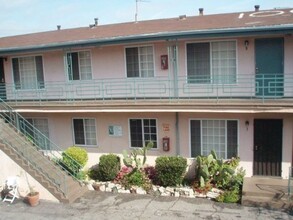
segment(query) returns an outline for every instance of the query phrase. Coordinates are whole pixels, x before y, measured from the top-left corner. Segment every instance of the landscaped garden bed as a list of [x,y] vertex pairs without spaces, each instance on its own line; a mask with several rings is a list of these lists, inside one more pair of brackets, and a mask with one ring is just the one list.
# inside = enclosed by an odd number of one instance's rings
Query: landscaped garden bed
[[[194,178],[190,179],[185,177],[188,166],[187,159],[179,156],[161,156],[156,158],[155,166],[146,166],[147,151],[152,148],[152,142],[143,148],[131,150],[131,152],[123,151],[123,165],[121,168],[121,159],[118,155],[112,154],[107,154],[100,157],[99,163],[90,168],[87,173],[88,179],[86,182],[91,189],[105,192],[122,193],[151,194],[157,196],[167,196],[197,198],[208,198],[213,199],[219,202],[235,203],[241,201],[242,186],[245,173],[242,168],[239,168],[239,158],[233,158],[225,160],[218,158],[213,150],[208,156],[199,156],[195,158],[196,166]],[[87,175],[81,175],[79,171],[79,177],[84,177]]]

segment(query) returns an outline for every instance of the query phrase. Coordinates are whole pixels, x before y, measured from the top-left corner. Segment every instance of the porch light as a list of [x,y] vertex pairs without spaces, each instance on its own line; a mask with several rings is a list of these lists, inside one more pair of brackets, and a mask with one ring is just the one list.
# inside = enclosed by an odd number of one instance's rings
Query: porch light
[[244,44],[246,51],[248,49],[249,41],[247,40],[245,40]]
[[249,125],[249,121],[247,119],[245,122],[246,129],[248,130]]

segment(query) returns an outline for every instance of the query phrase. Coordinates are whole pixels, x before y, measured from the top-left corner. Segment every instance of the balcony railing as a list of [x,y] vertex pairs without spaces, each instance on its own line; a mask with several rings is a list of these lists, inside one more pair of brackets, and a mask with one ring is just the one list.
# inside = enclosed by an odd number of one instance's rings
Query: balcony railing
[[127,100],[150,99],[165,99],[169,100],[186,99],[234,99],[238,98],[255,99],[262,99],[264,102],[269,99],[289,98],[293,98],[293,74],[262,74],[252,75],[245,74],[232,77],[231,76],[213,77],[202,76],[190,77],[179,77],[175,79],[168,77],[140,78],[116,78],[89,80],[89,81],[46,82],[41,85],[23,85],[7,84],[0,86],[0,97],[4,98],[8,101],[35,101],[39,102],[48,101],[64,101],[71,102],[87,100]]

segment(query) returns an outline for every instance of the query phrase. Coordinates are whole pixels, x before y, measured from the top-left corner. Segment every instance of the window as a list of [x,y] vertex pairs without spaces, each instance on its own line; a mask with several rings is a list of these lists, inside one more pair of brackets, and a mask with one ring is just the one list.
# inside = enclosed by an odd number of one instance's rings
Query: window
[[215,151],[219,158],[223,158],[225,159],[237,156],[238,152],[237,153],[238,145],[238,122],[235,120],[190,120],[191,144],[191,156],[195,157],[199,155],[207,155],[213,150]]
[[[21,131],[25,134],[28,139],[34,141],[37,145],[43,149],[44,149],[48,150],[50,146],[49,139],[49,132],[48,119],[44,118],[28,118],[27,117],[26,122],[24,120],[20,120],[20,127]],[[40,135],[38,131],[39,131],[44,135]]]
[[14,80],[15,85],[15,89],[40,89],[44,88],[43,64],[42,57],[42,56],[28,56],[30,57],[26,57],[12,58],[12,64]]
[[80,51],[82,52],[77,52],[67,53],[67,64],[68,74],[69,80],[91,80],[92,78],[91,60],[91,56],[89,51]]
[[204,83],[227,84],[236,83],[236,41],[222,41],[218,42],[196,43],[187,44],[187,67],[188,83]]
[[138,47],[126,48],[126,59],[127,73],[127,77],[153,77],[154,75],[153,51],[153,46],[145,46],[143,47]]
[[147,146],[147,145],[150,141],[154,144],[153,148],[157,148],[157,134],[156,119],[130,119],[129,121],[130,127],[130,131],[131,147],[140,147]]
[[76,145],[97,145],[96,136],[96,124],[95,119],[73,119],[73,120],[74,140]]

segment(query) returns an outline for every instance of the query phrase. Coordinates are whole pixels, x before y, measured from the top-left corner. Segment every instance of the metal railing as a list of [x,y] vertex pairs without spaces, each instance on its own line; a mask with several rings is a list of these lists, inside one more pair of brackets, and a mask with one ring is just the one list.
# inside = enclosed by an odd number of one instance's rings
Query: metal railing
[[240,98],[253,99],[260,99],[265,102],[268,99],[293,98],[293,74],[277,74],[239,74],[236,76],[227,75],[219,76],[182,76],[175,79],[171,77],[127,78],[110,78],[61,82],[46,82],[41,85],[20,85],[6,83],[0,94],[6,97],[9,102],[20,102],[28,100],[41,103],[45,101],[59,101],[74,102],[88,100],[126,100],[149,99],[179,100],[182,99],[223,99],[221,98],[230,99]]
[[[56,186],[65,194],[67,193],[67,186],[66,177],[65,173],[61,172],[58,168],[59,167],[70,175],[75,179],[81,166],[80,164],[68,155],[65,154],[62,149],[55,144],[46,136],[19,114],[17,112],[1,99],[0,100],[0,117],[3,121],[3,124],[8,124],[19,134],[15,134],[11,129],[6,128],[2,125],[0,136],[3,142],[13,148],[18,155],[23,158],[35,169],[42,173],[45,178],[50,182]],[[70,165],[72,169],[69,170],[65,163],[60,159],[66,156],[66,160],[69,161]],[[56,169],[52,169],[48,170],[44,167],[55,167],[54,164],[57,164]],[[35,158],[36,154],[40,156],[40,158]],[[41,157],[42,155],[37,153],[42,153],[45,158]],[[50,160],[45,159],[47,156]]]

